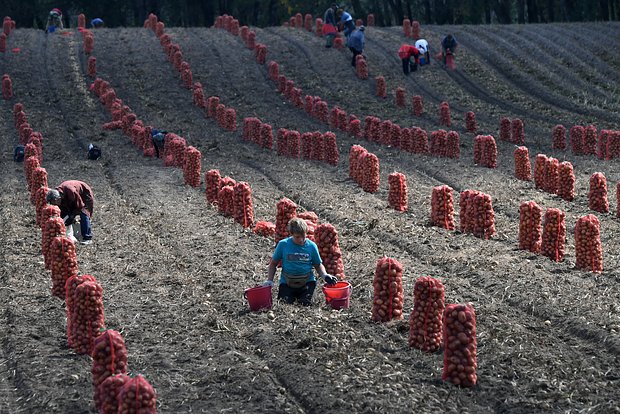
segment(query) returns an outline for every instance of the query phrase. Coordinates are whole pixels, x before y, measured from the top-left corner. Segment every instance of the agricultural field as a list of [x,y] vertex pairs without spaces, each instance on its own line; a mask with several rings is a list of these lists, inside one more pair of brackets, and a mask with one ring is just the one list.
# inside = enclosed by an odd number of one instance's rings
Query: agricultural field
[[[620,412],[620,219],[617,214],[618,160],[572,153],[569,136],[570,127],[593,125],[599,130],[620,131],[620,50],[607,45],[620,30],[618,22],[538,25],[472,26],[422,26],[421,32],[436,53],[443,34],[454,33],[459,42],[455,71],[447,71],[436,61],[405,78],[397,50],[406,39],[402,27],[366,28],[368,80],[357,78],[349,50],[325,49],[323,38],[298,27],[251,28],[267,53],[263,65],[242,39],[221,28],[165,28],[165,32],[179,48],[206,97],[218,96],[222,104],[236,111],[236,129],[231,132],[196,105],[153,30],[146,28],[99,29],[93,32],[92,52],[84,54],[84,35],[76,30],[46,35],[43,31],[16,28],[7,39],[7,51],[0,56],[0,73],[11,76],[13,98],[0,101],[0,246],[0,413],[95,413],[90,357],[76,354],[67,344],[65,302],[51,294],[52,283],[41,254],[41,232],[25,181],[23,164],[12,162],[13,148],[20,142],[13,118],[14,105],[21,102],[31,128],[43,135],[43,161],[50,188],[69,178],[87,181],[95,191],[94,244],[76,247],[79,273],[93,275],[102,287],[106,328],[121,332],[127,346],[129,374],[142,374],[157,392],[157,410],[162,413],[271,412],[469,412],[473,413]],[[298,212],[311,211],[337,229],[346,278],[353,286],[349,310],[330,310],[318,287],[311,308],[274,303],[272,311],[250,312],[243,291],[264,281],[275,239],[261,236],[222,214],[205,197],[205,173],[212,169],[251,186],[254,220],[276,222],[276,204],[285,197],[296,203]],[[443,352],[425,353],[407,344],[415,281],[422,276],[437,278],[445,285],[445,304],[472,304],[477,320],[477,385],[468,389],[442,381]],[[290,101],[271,78],[269,60],[305,95],[314,96],[360,119],[362,132],[367,115],[429,132],[447,129],[460,134],[459,158],[413,153],[332,127]],[[88,67],[89,57],[96,57],[96,76],[106,81],[143,124],[175,133],[201,152],[201,186],[185,185],[183,170],[143,154],[121,130],[102,128],[114,119],[96,95]],[[500,139],[500,118],[521,119],[533,172],[537,153],[573,164],[576,194],[571,202],[515,177],[514,143]],[[519,248],[520,205],[527,201],[565,212],[566,242],[564,259],[559,262]],[[375,267],[384,255],[403,264],[404,319],[381,323],[372,320]],[[337,164],[278,155],[277,129],[335,134],[339,156]],[[459,192],[477,190],[492,198],[495,233],[487,239],[459,230]],[[599,217],[604,271],[578,270],[574,235],[577,219],[590,213]],[[377,192],[365,192],[349,175],[349,151],[356,143],[377,156],[381,168]],[[455,231],[430,223],[433,187],[448,185],[454,190]],[[402,172],[408,184],[408,208],[404,213],[388,207],[388,174]],[[252,116],[273,127],[273,150],[243,138],[243,120]],[[493,135],[497,146],[496,169],[474,165],[474,136]],[[590,176],[601,171],[607,179],[609,213],[594,212],[589,205]],[[552,148],[552,128],[565,125],[567,149]],[[102,147],[103,157],[95,162],[85,158],[89,142]],[[449,102],[451,126],[441,125],[440,103]],[[468,132],[464,118],[469,110],[475,112],[477,132]],[[414,116],[411,97],[421,95],[425,112]],[[385,79],[387,98],[376,97],[376,76]],[[405,88],[405,107],[395,105],[395,89]]]

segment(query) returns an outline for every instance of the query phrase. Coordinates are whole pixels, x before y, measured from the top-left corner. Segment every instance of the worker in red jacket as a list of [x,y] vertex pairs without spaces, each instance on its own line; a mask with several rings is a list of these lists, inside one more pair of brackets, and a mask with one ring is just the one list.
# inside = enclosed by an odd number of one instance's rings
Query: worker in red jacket
[[[405,44],[399,48],[398,54],[401,59],[403,67],[403,71],[405,75],[409,75],[410,71],[417,71],[418,66],[419,62],[420,52],[417,48],[411,45]],[[411,62],[411,57],[414,57],[414,62]]]
[[46,200],[48,204],[59,206],[63,218],[67,227],[74,223],[76,217],[80,216],[80,227],[82,238],[81,244],[92,244],[92,239],[91,218],[93,213],[94,205],[94,198],[92,190],[86,183],[76,180],[70,180],[62,183],[55,189],[50,189],[46,195]]

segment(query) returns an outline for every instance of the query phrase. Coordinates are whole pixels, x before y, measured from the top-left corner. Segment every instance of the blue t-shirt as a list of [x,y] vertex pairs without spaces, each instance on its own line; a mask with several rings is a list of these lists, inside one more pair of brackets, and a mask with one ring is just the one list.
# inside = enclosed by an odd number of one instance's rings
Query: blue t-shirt
[[[301,246],[294,243],[292,236],[280,241],[277,245],[272,257],[275,262],[282,261],[282,271],[291,275],[299,275],[310,274],[306,282],[317,281],[312,270],[314,265],[322,264],[317,245],[310,240],[306,239],[304,245]],[[284,277],[280,276],[280,284],[286,284]]]

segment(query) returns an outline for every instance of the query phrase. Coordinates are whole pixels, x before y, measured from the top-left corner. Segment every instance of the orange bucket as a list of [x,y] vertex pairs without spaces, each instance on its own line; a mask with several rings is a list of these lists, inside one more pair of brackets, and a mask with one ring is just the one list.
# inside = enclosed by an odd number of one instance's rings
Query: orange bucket
[[244,291],[244,298],[247,299],[249,306],[251,311],[257,311],[263,309],[272,309],[272,291],[271,286],[256,286],[258,287],[249,288]]
[[331,286],[325,285],[324,284],[322,288],[326,299],[326,304],[330,305],[334,309],[349,309],[349,302],[352,291],[352,287],[350,283],[345,281],[338,281],[335,285]]

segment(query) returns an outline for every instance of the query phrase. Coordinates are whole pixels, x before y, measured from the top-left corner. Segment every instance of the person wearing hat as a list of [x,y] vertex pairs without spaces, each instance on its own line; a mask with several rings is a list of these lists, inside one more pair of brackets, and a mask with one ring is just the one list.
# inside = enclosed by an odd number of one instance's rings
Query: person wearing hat
[[337,29],[336,28],[337,24],[336,19],[336,14],[335,14],[338,9],[338,4],[334,3],[325,11],[323,21],[324,21],[323,32],[326,39],[325,47],[328,48],[332,47],[334,39],[337,33]]
[[74,223],[76,217],[80,216],[80,227],[82,238],[81,244],[92,244],[92,238],[91,219],[94,208],[94,198],[92,190],[86,183],[76,180],[70,180],[61,183],[56,189],[49,190],[46,195],[46,200],[48,204],[59,206],[61,212],[61,216],[68,227]]
[[49,13],[47,20],[46,27],[46,33],[54,32],[56,30],[63,30],[62,16],[62,12],[57,8],[53,8]]
[[102,28],[104,25],[104,21],[100,18],[96,18],[92,20],[91,21],[91,27],[95,29],[96,28]]
[[420,66],[426,65],[430,64],[430,53],[429,46],[427,40],[423,39],[419,39],[415,42],[415,46],[419,51],[421,56],[420,59]]
[[278,263],[282,262],[282,269],[279,281],[278,299],[284,300],[287,304],[291,304],[298,300],[304,306],[312,305],[312,298],[316,285],[316,278],[312,269],[317,271],[321,278],[329,285],[334,285],[339,280],[335,276],[328,274],[323,264],[316,244],[307,238],[308,227],[305,221],[299,218],[292,218],[286,227],[291,236],[279,241],[269,263],[268,272],[268,278],[262,285],[272,287]]
[[342,8],[337,11],[337,17],[339,17],[339,26],[340,30],[342,30],[344,35],[347,40],[347,45],[351,34],[355,29],[355,24],[351,15]]
[[349,48],[353,54],[351,65],[355,67],[356,65],[356,57],[362,54],[365,44],[365,26],[362,25],[357,29],[353,31],[349,38],[348,44]]
[[[420,51],[414,46],[408,44],[404,44],[399,48],[398,54],[402,62],[404,74],[408,76],[411,71],[417,71],[418,66],[419,62]],[[414,62],[411,62],[411,57],[414,57]]]
[[458,45],[458,43],[456,39],[452,34],[449,34],[441,41],[442,51],[443,64],[446,65],[446,56],[448,51],[449,51],[453,54],[454,54]]

